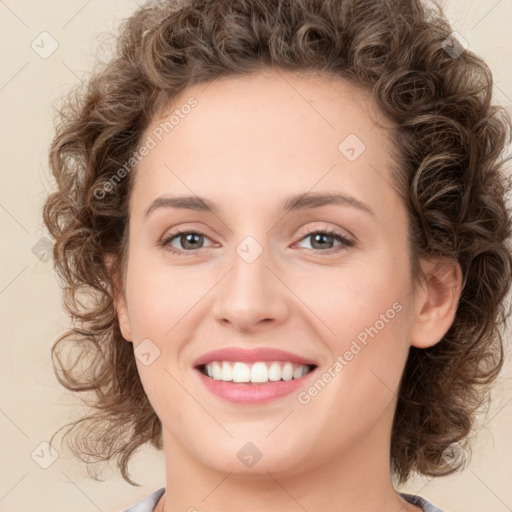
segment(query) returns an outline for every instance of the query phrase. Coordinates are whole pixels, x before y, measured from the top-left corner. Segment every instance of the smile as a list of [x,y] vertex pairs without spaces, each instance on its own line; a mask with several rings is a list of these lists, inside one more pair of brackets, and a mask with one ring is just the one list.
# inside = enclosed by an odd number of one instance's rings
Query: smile
[[212,379],[226,382],[243,383],[262,383],[282,381],[288,381],[300,378],[308,373],[313,369],[313,365],[293,363],[294,362],[270,361],[260,361],[252,363],[225,361],[214,361],[200,367],[201,372]]
[[249,349],[244,347],[231,346],[218,349],[202,355],[192,363],[201,384],[209,392],[219,398],[232,403],[252,405],[268,402],[287,395],[291,396],[306,384],[306,380],[312,379],[318,366],[318,362],[306,356],[272,347],[262,347]]

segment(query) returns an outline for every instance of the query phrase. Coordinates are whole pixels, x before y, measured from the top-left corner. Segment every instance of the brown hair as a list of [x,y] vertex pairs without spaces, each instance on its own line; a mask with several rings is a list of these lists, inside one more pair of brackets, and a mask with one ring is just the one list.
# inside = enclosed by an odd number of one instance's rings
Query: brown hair
[[492,74],[484,62],[469,50],[455,56],[444,49],[452,31],[440,8],[428,10],[417,0],[215,0],[173,0],[147,3],[123,23],[115,55],[65,101],[50,152],[50,165],[58,187],[44,205],[44,222],[55,240],[54,253],[55,267],[64,284],[64,308],[77,323],[53,345],[52,356],[58,381],[70,391],[91,393],[94,412],[69,425],[82,427],[74,439],[73,451],[83,460],[107,461],[115,457],[123,478],[134,486],[126,468],[135,449],[147,442],[162,449],[162,425],[146,396],[137,372],[132,345],[123,341],[113,301],[114,283],[106,265],[107,254],[113,256],[115,273],[123,268],[130,189],[134,177],[130,174],[113,184],[112,177],[129,161],[140,143],[143,131],[169,101],[190,85],[236,74],[244,74],[270,67],[298,72],[309,71],[349,80],[368,90],[383,112],[397,124],[393,135],[401,173],[394,178],[410,216],[411,268],[416,279],[423,279],[418,262],[422,258],[438,255],[456,259],[462,267],[463,288],[454,322],[439,344],[424,350],[412,348],[403,374],[392,432],[391,459],[394,475],[403,483],[413,470],[426,475],[443,475],[454,471],[455,465],[445,462],[442,452],[454,442],[464,445],[503,361],[502,325],[505,321],[505,297],[511,283],[510,222],[505,203],[506,186],[502,154],[510,132],[510,120],[501,108],[491,104]]

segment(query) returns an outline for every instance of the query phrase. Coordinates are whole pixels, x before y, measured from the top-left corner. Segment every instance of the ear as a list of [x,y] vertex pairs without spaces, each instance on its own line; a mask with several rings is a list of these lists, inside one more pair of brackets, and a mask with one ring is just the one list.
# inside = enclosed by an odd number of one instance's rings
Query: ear
[[427,281],[420,284],[415,300],[415,315],[411,329],[410,338],[411,345],[421,349],[433,346],[440,341],[449,329],[454,321],[462,289],[462,272],[458,261],[446,258],[439,258],[433,261],[421,262]]
[[114,257],[110,255],[105,256],[105,261],[113,286],[113,293],[114,305],[117,315],[121,332],[124,339],[129,342],[133,342],[130,325],[128,312],[125,294],[121,276],[117,267],[114,263]]

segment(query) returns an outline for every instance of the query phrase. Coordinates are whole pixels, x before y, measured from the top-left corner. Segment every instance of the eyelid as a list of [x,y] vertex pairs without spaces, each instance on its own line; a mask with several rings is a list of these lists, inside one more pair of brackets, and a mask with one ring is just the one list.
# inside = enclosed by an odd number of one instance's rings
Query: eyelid
[[339,231],[331,228],[319,228],[308,231],[296,241],[293,245],[295,245],[317,234],[325,234],[339,241],[339,245],[323,250],[311,248],[305,248],[305,251],[312,252],[316,255],[322,256],[326,256],[334,254],[339,254],[356,245],[355,241],[349,238]]
[[[201,222],[187,222],[185,223],[178,223],[171,226],[165,230],[163,235],[158,239],[158,244],[160,244],[171,238],[181,234],[188,233],[195,233],[211,239],[212,237],[207,234],[212,231],[208,228]],[[194,224],[199,224],[201,227],[195,227]],[[221,236],[216,238],[222,238]]]
[[315,227],[306,227],[298,232],[301,240],[304,236],[311,235],[317,232],[328,233],[332,235],[336,235],[344,238],[354,243],[357,241],[357,237],[354,236],[349,230],[339,227],[326,226],[326,224]]
[[194,234],[202,236],[206,239],[212,240],[207,234],[202,231],[193,228],[187,229],[188,228],[182,229],[181,228],[176,230],[172,230],[168,232],[159,240],[158,245],[171,252],[183,254],[194,254],[216,244],[214,243],[207,247],[203,247],[194,251],[191,250],[169,249],[171,241],[179,237],[184,234]]
[[[336,228],[318,226],[314,228],[303,228],[297,239],[292,245],[294,245],[316,234],[326,234],[339,240],[339,245],[325,250],[310,248],[305,248],[306,251],[312,251],[320,255],[323,254],[327,255],[340,252],[356,245],[356,238],[350,233],[347,237],[340,228]],[[169,252],[180,255],[192,256],[202,252],[210,247],[215,246],[215,242],[206,247],[202,247],[197,249],[189,250],[169,248],[172,241],[184,234],[195,234],[211,240],[210,236],[199,229],[183,227],[183,228],[172,229],[164,234],[157,244]]]

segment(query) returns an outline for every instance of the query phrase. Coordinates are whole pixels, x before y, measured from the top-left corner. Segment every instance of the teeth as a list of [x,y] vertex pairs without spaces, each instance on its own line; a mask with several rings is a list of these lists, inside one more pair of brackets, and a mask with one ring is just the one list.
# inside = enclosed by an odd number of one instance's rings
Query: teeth
[[293,373],[293,377],[294,379],[299,378],[304,374],[303,371],[302,365],[298,365],[294,368]]
[[[233,366],[232,375],[232,379],[227,379],[228,380],[232,380],[235,382],[249,382],[251,378],[251,371],[250,367],[246,364],[241,362],[235,362]],[[226,366],[231,366],[230,362],[223,362],[223,368]],[[224,377],[224,371],[222,380],[226,380]]]
[[265,363],[261,362],[256,362],[258,363],[253,364],[251,370],[250,382],[257,382],[262,383],[268,381],[268,371]]
[[292,363],[285,363],[282,370],[282,379],[286,381],[292,380],[294,368]]
[[281,365],[277,362],[273,362],[270,366],[268,372],[268,380],[273,381],[277,381],[281,380],[282,373],[281,369]]
[[221,380],[225,381],[229,381],[233,380],[234,373],[234,369],[231,365],[226,362],[222,362],[221,376]]
[[[222,376],[222,372],[221,365],[217,362],[213,362],[212,366],[211,364],[213,377],[216,380],[221,380]],[[211,365],[206,365],[209,366]]]
[[309,372],[311,368],[309,365],[297,364],[290,362],[257,362],[250,364],[241,362],[219,361],[215,361],[205,365],[205,373],[211,378],[228,382],[230,381],[242,383],[264,383],[270,381],[277,381],[282,380],[287,381],[299,378]]

